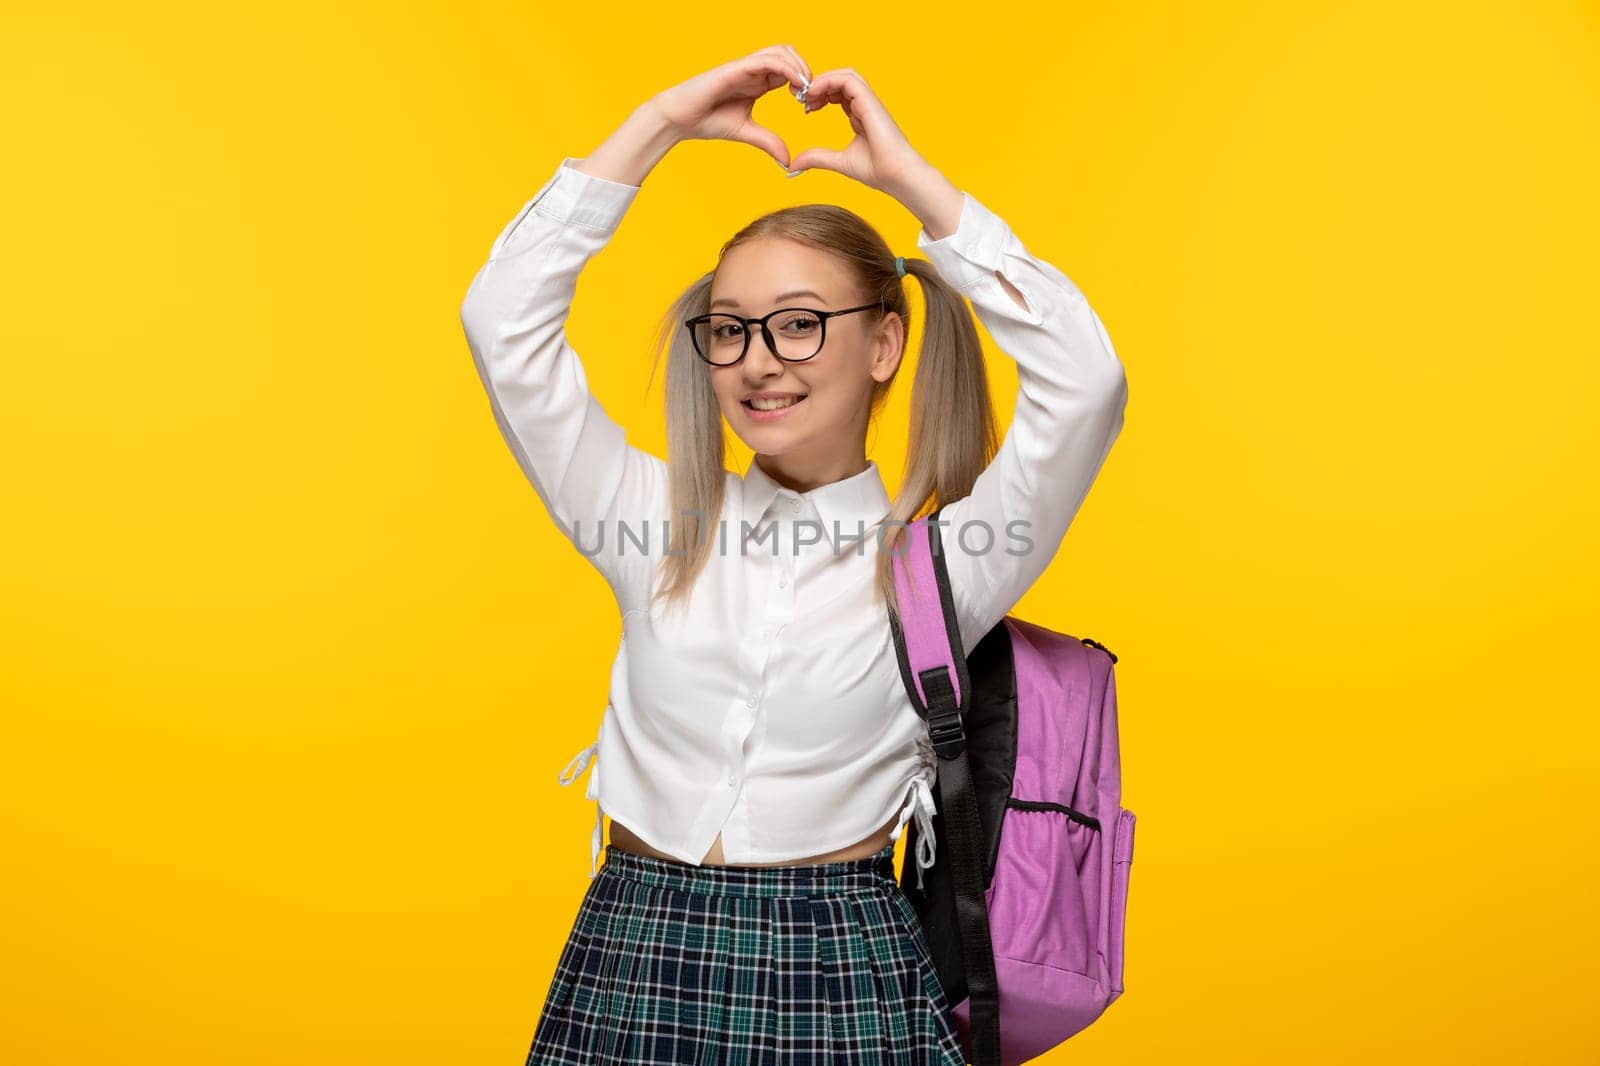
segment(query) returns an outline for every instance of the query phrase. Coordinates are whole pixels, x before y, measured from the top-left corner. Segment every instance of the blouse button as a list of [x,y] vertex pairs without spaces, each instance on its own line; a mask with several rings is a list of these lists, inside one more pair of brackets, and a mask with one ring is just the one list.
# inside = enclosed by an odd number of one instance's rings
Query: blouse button
[[800,512],[801,506],[799,499],[792,499],[790,502],[790,508],[791,512],[796,513]]
[[728,785],[732,787],[736,785],[736,775],[734,772],[730,772],[727,781]]
[[753,694],[747,697],[746,703],[748,707],[755,707],[757,702],[757,696]]
[[787,575],[780,575],[778,586],[781,589],[787,587]]

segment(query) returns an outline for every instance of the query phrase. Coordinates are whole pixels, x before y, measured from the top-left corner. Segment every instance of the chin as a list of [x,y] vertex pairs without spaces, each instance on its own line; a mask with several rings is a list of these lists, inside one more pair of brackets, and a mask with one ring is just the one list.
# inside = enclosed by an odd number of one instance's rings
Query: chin
[[745,444],[754,451],[771,456],[780,456],[804,447],[805,441],[795,434],[774,428],[756,427],[746,435]]

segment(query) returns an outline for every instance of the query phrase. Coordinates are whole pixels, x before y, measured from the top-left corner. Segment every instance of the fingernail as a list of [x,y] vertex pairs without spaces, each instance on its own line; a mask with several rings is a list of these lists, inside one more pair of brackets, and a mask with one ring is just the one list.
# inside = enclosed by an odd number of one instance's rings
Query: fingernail
[[786,170],[786,177],[791,178],[798,176],[803,173],[805,168],[793,170]]

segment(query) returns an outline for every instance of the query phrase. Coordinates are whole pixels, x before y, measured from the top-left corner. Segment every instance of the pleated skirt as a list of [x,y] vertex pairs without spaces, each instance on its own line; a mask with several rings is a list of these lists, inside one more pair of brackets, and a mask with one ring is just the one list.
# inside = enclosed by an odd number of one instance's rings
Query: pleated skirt
[[786,1066],[848,1063],[869,1066],[964,1066],[966,1060],[919,921],[894,876],[892,844],[872,857],[797,866],[697,866],[606,847],[605,861],[589,886],[561,955],[536,1028],[526,1066],[594,1064],[683,1064],[687,1066]]

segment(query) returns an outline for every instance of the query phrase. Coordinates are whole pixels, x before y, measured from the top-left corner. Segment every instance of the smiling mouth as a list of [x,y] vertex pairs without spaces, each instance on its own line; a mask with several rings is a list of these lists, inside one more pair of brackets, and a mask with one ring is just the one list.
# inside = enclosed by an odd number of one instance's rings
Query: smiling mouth
[[739,402],[748,409],[758,411],[768,411],[781,410],[795,405],[803,401],[807,397],[800,396],[780,399],[774,398],[746,399]]

